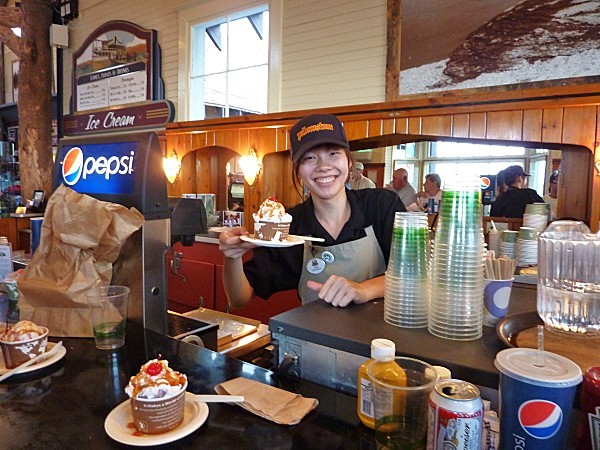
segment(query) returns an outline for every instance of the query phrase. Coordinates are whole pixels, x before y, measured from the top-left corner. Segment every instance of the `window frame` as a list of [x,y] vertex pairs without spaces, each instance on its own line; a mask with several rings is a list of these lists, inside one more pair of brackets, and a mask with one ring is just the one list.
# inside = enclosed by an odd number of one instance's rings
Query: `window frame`
[[178,96],[177,94],[178,104],[176,110],[176,121],[183,121],[190,120],[191,103],[190,92],[192,61],[192,42],[193,28],[198,25],[217,21],[225,16],[237,17],[244,16],[246,12],[266,5],[269,11],[268,85],[267,90],[267,112],[276,112],[281,110],[281,25],[283,6],[283,0],[252,1],[248,0],[229,0],[225,6],[221,0],[212,0],[200,4],[179,9],[179,39]]

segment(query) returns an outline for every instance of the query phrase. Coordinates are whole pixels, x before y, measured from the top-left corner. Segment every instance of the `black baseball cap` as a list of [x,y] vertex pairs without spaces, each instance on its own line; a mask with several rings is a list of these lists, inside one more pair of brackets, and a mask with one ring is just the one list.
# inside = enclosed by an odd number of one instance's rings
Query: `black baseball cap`
[[515,177],[522,176],[528,177],[531,175],[527,173],[526,173],[522,167],[518,165],[512,165],[514,166],[510,166],[504,170],[505,174],[507,178],[511,176],[517,178]]
[[312,114],[303,118],[294,125],[290,131],[291,149],[292,160],[296,163],[305,152],[322,145],[333,145],[349,149],[349,144],[343,126],[337,117],[333,115],[321,114]]

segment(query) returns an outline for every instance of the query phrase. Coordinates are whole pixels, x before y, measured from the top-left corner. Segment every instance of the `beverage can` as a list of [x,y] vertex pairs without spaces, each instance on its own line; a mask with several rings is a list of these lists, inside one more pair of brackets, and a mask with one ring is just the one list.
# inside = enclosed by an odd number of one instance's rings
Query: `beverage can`
[[496,356],[495,365],[500,373],[499,397],[500,403],[500,449],[548,450],[565,448],[569,421],[577,386],[582,380],[581,370],[578,365],[566,358],[550,352],[541,352],[544,358],[539,358],[540,353],[536,349],[522,348],[511,348],[500,351]]
[[454,450],[458,449],[473,450],[480,449],[483,423],[484,407],[479,390],[476,386],[465,381],[453,379],[439,381],[430,395],[429,402],[429,410],[427,450]]
[[596,450],[600,449],[600,366],[596,366],[588,369],[584,375],[581,388],[580,399],[581,408],[584,414],[584,418],[579,425],[577,435],[577,450]]

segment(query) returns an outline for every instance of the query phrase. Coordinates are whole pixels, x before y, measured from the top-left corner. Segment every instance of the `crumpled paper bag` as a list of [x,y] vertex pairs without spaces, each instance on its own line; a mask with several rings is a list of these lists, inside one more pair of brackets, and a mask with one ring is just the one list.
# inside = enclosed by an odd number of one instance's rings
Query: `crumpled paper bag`
[[313,398],[306,398],[296,394],[246,378],[240,377],[216,385],[214,389],[218,394],[237,395],[244,396],[244,402],[238,404],[243,408],[259,416],[267,419],[279,424],[292,425],[299,423],[303,417],[318,406],[318,400]]
[[56,190],[48,201],[42,227],[39,245],[26,269],[18,280],[20,318],[48,327],[52,336],[93,337],[92,326],[85,294],[92,287],[109,285],[112,278],[113,264],[118,257],[121,249],[127,238],[143,225],[144,216],[134,208],[129,209],[119,204],[104,202],[61,185]]

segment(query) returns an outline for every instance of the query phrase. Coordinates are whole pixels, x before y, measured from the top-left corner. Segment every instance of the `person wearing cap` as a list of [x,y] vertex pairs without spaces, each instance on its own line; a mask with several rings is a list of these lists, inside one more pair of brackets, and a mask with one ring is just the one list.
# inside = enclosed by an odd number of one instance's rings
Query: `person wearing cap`
[[504,169],[504,182],[507,187],[506,191],[499,198],[492,202],[490,216],[495,217],[522,218],[524,214],[527,204],[538,203],[544,203],[543,198],[533,189],[525,187],[527,179],[530,175],[524,172],[523,168],[517,165],[513,165]]
[[391,182],[384,187],[396,193],[402,201],[405,206],[411,205],[416,202],[416,192],[413,186],[409,183],[408,178],[408,174],[407,170],[403,168],[398,168],[393,173]]
[[370,188],[376,188],[375,183],[371,180],[363,175],[364,165],[360,162],[356,162],[354,165],[354,169],[351,174],[350,183],[350,189],[355,190]]
[[[334,306],[346,306],[353,302],[359,304],[384,296],[384,276],[389,256],[395,212],[405,211],[404,206],[396,195],[384,189],[349,190],[344,186],[354,163],[344,129],[337,117],[331,115],[315,114],[303,118],[292,127],[290,134],[294,181],[297,186],[300,182],[311,193],[307,200],[286,211],[293,217],[290,228],[290,234],[324,238],[324,243],[305,241],[303,245],[284,247],[257,246],[240,238],[249,233],[242,226],[220,233],[220,248],[224,255],[223,275],[225,292],[232,308],[240,308],[247,304],[254,294],[266,299],[276,292],[297,289],[303,304],[320,298]],[[248,250],[253,250],[252,258],[243,263],[242,257]]]

